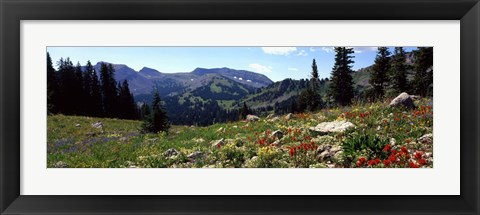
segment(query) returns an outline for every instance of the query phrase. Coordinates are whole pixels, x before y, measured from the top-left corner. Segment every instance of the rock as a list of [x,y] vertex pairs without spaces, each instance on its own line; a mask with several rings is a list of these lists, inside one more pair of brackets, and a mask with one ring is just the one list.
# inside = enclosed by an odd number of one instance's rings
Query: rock
[[272,114],[268,114],[270,115],[267,115],[266,119],[271,119],[276,115]]
[[321,161],[325,160],[331,157],[330,155],[331,155],[329,151],[327,150],[325,151],[324,151],[317,156],[317,159]]
[[396,145],[396,140],[394,138],[390,138],[389,144],[392,146]]
[[196,143],[202,143],[206,141],[202,138],[193,138],[192,141]]
[[319,124],[315,127],[310,127],[310,131],[319,135],[324,135],[330,133],[334,133],[343,132],[350,128],[356,127],[355,126],[353,123],[342,120],[341,121],[323,122]]
[[250,122],[258,121],[261,119],[257,116],[253,115],[248,114],[250,115],[247,115],[246,120]]
[[204,153],[200,151],[196,151],[192,153],[187,156],[188,158],[193,160],[197,159],[197,158],[202,156],[203,154]]
[[220,147],[226,144],[225,143],[224,138],[223,137],[222,139],[214,141],[211,142],[213,142],[212,147]]
[[339,155],[340,157],[343,152],[343,148],[341,146],[337,145],[334,145],[324,144],[319,146],[316,152],[317,156],[317,160],[321,162],[326,161],[328,162],[329,161],[332,159],[338,159]]
[[125,142],[129,139],[126,137],[121,137],[119,140],[120,141]]
[[103,129],[103,123],[99,121],[90,125],[93,127],[99,129]]
[[81,125],[80,124],[76,124],[75,127],[80,127]]
[[58,162],[54,164],[54,168],[68,168],[68,164],[63,161],[58,161]]
[[277,146],[280,146],[284,143],[279,139],[275,141],[271,144]]
[[410,95],[406,94],[408,93],[403,92],[395,98],[393,99],[389,105],[391,107],[398,107],[403,106],[409,108],[415,108],[415,104],[414,106],[413,100]]
[[282,139],[284,135],[280,130],[277,130],[273,132],[272,135],[274,137],[278,139]]
[[427,134],[426,134],[419,138],[418,139],[419,142],[423,144],[433,144],[433,134],[431,133]]
[[416,100],[418,100],[422,97],[414,95],[410,95],[410,98],[415,101]]
[[270,119],[269,118],[268,122],[275,122],[280,120],[280,118],[278,117],[274,117]]
[[291,113],[287,114],[284,118],[285,120],[289,120],[294,118],[293,114]]
[[166,157],[170,157],[178,155],[179,153],[176,149],[172,148],[169,149],[164,152],[164,156]]

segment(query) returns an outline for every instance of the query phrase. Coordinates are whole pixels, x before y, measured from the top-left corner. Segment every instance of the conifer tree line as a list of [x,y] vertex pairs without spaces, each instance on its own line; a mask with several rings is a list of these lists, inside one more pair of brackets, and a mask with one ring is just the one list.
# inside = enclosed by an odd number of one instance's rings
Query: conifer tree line
[[52,59],[47,51],[47,110],[49,114],[81,115],[83,116],[104,117],[126,119],[139,119],[139,114],[134,99],[133,95],[130,91],[128,83],[125,79],[122,83],[117,83],[115,79],[115,70],[111,64],[102,63],[98,76],[89,60],[83,69],[79,62],[75,66],[69,58],[61,59],[57,62],[58,72],[53,66]]
[[[288,108],[293,113],[319,110],[327,106],[346,106],[351,104],[354,99],[371,101],[384,99],[387,96],[396,96],[403,92],[423,96],[433,96],[433,47],[421,47],[413,51],[415,58],[413,65],[408,65],[406,61],[406,53],[402,47],[395,47],[392,54],[387,47],[378,47],[376,57],[373,66],[371,67],[369,83],[371,88],[362,93],[357,92],[355,88],[352,76],[354,72],[352,68],[354,63],[353,56],[354,52],[353,48],[343,47],[335,47],[335,61],[331,73],[330,79],[326,79],[329,83],[328,89],[323,99],[319,87],[327,82],[318,78],[318,71],[315,59],[313,59],[311,75],[307,88],[299,93],[296,99],[292,99],[289,107],[283,106],[283,109]],[[275,106],[275,111],[282,108]]]

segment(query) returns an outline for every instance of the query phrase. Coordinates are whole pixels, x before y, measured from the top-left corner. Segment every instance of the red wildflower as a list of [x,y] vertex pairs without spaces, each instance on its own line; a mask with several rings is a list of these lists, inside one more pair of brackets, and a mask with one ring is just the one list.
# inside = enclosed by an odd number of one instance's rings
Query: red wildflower
[[422,152],[418,151],[416,153],[415,151],[414,157],[417,159],[421,159],[423,154]]
[[292,137],[292,141],[295,141],[296,139],[293,135]]
[[221,144],[217,144],[217,148],[220,149],[221,148]]
[[389,160],[385,160],[383,161],[384,165],[388,167],[391,163],[391,161]]
[[411,168],[419,168],[419,166],[413,162],[409,162],[410,169]]
[[408,149],[404,146],[401,147],[401,152],[405,154],[409,153],[408,152]]
[[356,163],[358,167],[363,166],[364,162],[365,164],[366,159],[364,157],[360,157],[357,162],[358,163]]
[[423,166],[423,165],[427,164],[427,161],[425,159],[421,158],[422,159],[418,159],[418,163]]
[[388,159],[389,161],[393,163],[394,162],[398,159],[396,158],[395,154],[391,154]]
[[407,139],[406,142],[409,143],[412,141],[409,139]]
[[392,145],[389,144],[385,145],[385,147],[383,149],[384,152],[389,152],[391,150],[391,146]]

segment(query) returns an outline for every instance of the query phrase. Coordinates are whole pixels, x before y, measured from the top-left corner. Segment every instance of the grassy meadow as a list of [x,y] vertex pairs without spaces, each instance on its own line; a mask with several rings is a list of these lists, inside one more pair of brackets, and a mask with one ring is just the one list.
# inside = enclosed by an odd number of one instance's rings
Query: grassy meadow
[[[139,131],[141,121],[58,115],[49,115],[47,127],[47,167],[52,168],[225,168],[418,168],[433,167],[433,107],[431,99],[422,98],[415,101],[416,108],[412,109],[387,107],[390,100],[375,103],[355,104],[345,108],[324,109],[318,112],[303,114],[293,114],[278,116],[271,115],[257,119],[217,124],[206,127],[182,126],[172,126],[168,133],[144,134]],[[320,133],[311,129],[321,122],[351,122],[355,126],[339,132]],[[102,127],[91,126],[97,122],[102,122]]]

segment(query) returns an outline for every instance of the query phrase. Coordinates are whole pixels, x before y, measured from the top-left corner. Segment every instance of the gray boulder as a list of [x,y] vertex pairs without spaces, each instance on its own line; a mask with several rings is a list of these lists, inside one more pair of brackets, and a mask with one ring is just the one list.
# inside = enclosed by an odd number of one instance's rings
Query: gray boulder
[[54,168],[68,168],[68,164],[63,161],[58,161],[58,162],[54,164]]
[[426,134],[419,138],[418,139],[419,142],[423,144],[433,144],[433,134],[429,133],[431,134]]
[[277,130],[273,132],[272,135],[274,137],[278,139],[282,139],[284,135],[280,130]]
[[164,152],[164,156],[166,157],[170,157],[178,155],[179,153],[176,149],[172,148],[169,149]]
[[325,122],[323,122],[319,124],[315,127],[310,127],[310,131],[315,134],[321,135],[325,135],[329,133],[340,133],[346,131],[347,129],[355,127],[353,123],[343,120],[339,121]]
[[248,114],[250,115],[247,115],[246,120],[250,122],[258,121],[261,119],[257,116],[253,115]]
[[99,121],[97,122],[96,122],[90,125],[93,127],[99,129],[103,129],[103,123]]
[[416,107],[415,106],[412,98],[413,97],[408,94],[404,92],[403,92],[391,101],[389,105],[391,107],[397,107],[404,106],[404,107],[412,109]]

